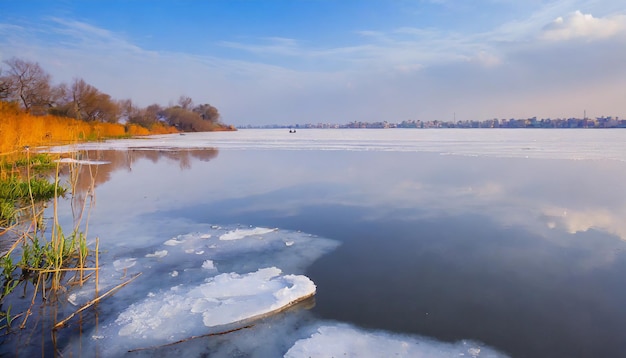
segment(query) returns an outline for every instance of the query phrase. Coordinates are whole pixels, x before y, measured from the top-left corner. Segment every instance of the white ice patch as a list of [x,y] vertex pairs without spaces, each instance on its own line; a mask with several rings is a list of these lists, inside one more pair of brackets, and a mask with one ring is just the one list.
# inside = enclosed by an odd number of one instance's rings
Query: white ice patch
[[[303,233],[265,228],[242,228],[213,226],[206,232],[198,232],[177,236],[161,244],[130,251],[110,251],[105,254],[113,257],[132,256],[118,259],[112,265],[101,265],[100,290],[111,288],[141,272],[141,276],[101,304],[101,325],[90,336],[94,338],[88,342],[80,341],[83,351],[97,352],[102,357],[123,356],[133,349],[153,347],[139,356],[167,355],[166,344],[185,340],[183,350],[191,356],[232,356],[235,351],[251,357],[279,356],[294,357],[366,356],[443,357],[500,357],[498,352],[474,342],[444,343],[420,337],[365,331],[343,324],[319,321],[305,323],[302,317],[311,317],[301,309],[281,315],[272,315],[296,302],[314,294],[317,288],[310,279],[300,274],[317,258],[337,247],[338,242]],[[230,335],[220,344],[212,345],[201,339],[187,341],[190,337],[222,332],[247,325],[252,319],[255,326]],[[93,292],[84,287],[69,299],[76,304],[93,298]],[[145,256],[168,250],[167,255],[156,260]],[[273,317],[260,321],[255,319],[269,315]],[[224,235],[238,239],[221,240]]]
[[75,306],[78,304],[77,298],[77,294],[75,293],[73,293],[68,296],[68,302]]
[[176,286],[171,289],[132,305],[118,316],[114,323],[119,327],[118,335],[138,339],[150,338],[168,341],[180,339],[203,332],[202,326],[212,328],[260,317],[282,309],[315,293],[315,286],[311,280],[302,275],[282,275],[282,271],[274,266],[243,275],[232,273],[223,274],[207,279],[205,283],[195,286]]
[[146,254],[145,257],[151,257],[162,258],[166,256],[167,256],[168,252],[167,250],[160,250],[158,251],[153,252],[155,253]]
[[181,244],[184,243],[184,240],[178,240],[177,238],[173,238],[169,240],[168,239],[165,243],[164,241],[164,245],[171,246],[176,246]]
[[122,259],[114,260],[113,265],[116,271],[121,271],[129,268],[135,266],[137,258],[126,258]]
[[74,163],[78,164],[97,165],[110,164],[110,162],[106,161],[83,160],[81,160],[70,158],[61,158],[63,159],[56,160],[53,162],[62,163]]
[[[302,274],[313,261],[338,246],[337,242],[305,233],[264,228],[203,226],[201,231],[166,238],[155,238],[156,245],[135,248],[117,247],[105,251],[101,262],[111,262],[113,257],[118,258],[111,264],[100,265],[99,290],[103,292],[135,277],[133,281],[110,297],[101,307],[101,325],[93,335],[102,336],[96,349],[104,356],[119,356],[134,348],[157,346],[199,335],[222,331],[225,327],[238,326],[249,320],[272,313],[315,293],[315,284]],[[84,286],[76,290],[80,303],[94,297],[94,288]],[[220,240],[221,236],[228,233],[239,238],[234,240]],[[153,259],[165,250],[167,255]],[[69,306],[67,315],[76,307]],[[294,242],[288,247],[285,242]]]
[[370,332],[341,324],[339,325],[325,325],[318,328],[316,332],[308,338],[297,341],[283,357],[290,358],[317,357],[430,357],[434,358],[443,357],[506,357],[499,352],[474,342],[464,341],[453,343],[445,343],[420,337],[379,332]]
[[235,240],[239,240],[249,236],[261,235],[269,233],[277,230],[278,229],[273,229],[257,227],[252,229],[237,229],[233,230],[221,235],[219,239],[223,241]]
[[501,129],[474,129],[468,137],[466,129],[436,129],[427,131],[398,129],[373,131],[369,129],[309,129],[298,132],[297,136],[285,135],[284,129],[246,129],[233,132],[214,132],[192,133],[182,136],[176,134],[145,137],[141,140],[131,139],[119,139],[102,142],[90,142],[50,148],[49,152],[65,152],[79,150],[123,150],[135,148],[158,150],[172,150],[178,148],[207,148],[207,142],[220,150],[332,150],[357,151],[427,152],[451,155],[529,158],[564,159],[574,160],[585,159],[626,161],[626,142],[621,131],[572,131],[534,130],[524,131]]

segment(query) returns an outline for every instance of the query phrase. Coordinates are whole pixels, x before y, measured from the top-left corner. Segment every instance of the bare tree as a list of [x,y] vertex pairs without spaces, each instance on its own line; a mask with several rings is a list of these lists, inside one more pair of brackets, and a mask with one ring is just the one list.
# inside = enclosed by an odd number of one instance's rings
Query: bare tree
[[163,115],[163,109],[157,104],[153,104],[143,109],[134,108],[131,115],[127,117],[128,124],[129,123],[137,124],[147,128],[151,128],[155,124],[160,122]]
[[118,116],[120,109],[117,103],[114,102],[109,95],[101,92],[93,86],[87,83],[82,79],[76,78],[69,88],[67,96],[68,113],[74,118],[87,121],[97,121],[114,123],[118,121]]
[[119,114],[120,118],[126,120],[126,122],[130,122],[132,119],[137,117],[141,115],[141,109],[134,105],[131,99],[123,99],[117,101],[117,105],[119,109]]
[[193,110],[193,112],[195,112],[199,114],[202,119],[213,123],[217,123],[220,119],[220,115],[218,109],[208,104],[197,105]]
[[32,113],[46,112],[48,107],[52,106],[50,79],[50,75],[41,68],[38,63],[29,62],[15,57],[5,61],[8,66],[8,72],[5,78],[2,82],[8,84],[8,93],[7,98],[19,101],[24,108]]
[[2,72],[0,68],[0,100],[3,100],[8,98],[10,93],[10,89],[11,85],[10,84],[10,80],[8,76],[2,76]]
[[183,95],[179,97],[178,104],[185,110],[191,110],[193,105],[193,101],[190,97]]

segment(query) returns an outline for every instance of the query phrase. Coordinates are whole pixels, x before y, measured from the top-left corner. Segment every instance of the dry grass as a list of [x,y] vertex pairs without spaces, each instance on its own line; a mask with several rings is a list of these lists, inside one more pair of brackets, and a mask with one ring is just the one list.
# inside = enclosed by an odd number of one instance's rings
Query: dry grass
[[28,146],[34,147],[73,143],[84,141],[100,140],[110,138],[114,138],[160,134],[176,133],[177,129],[156,123],[151,129],[132,124],[127,125],[111,123],[87,122],[68,118],[49,115],[41,116],[33,116],[21,110],[16,104],[0,101],[0,162],[4,159],[10,160],[17,156],[23,155],[23,147]]
[[[58,221],[57,198],[63,188],[59,187],[59,163],[55,164],[51,158],[39,158],[27,148],[76,143],[85,141],[178,132],[175,128],[158,124],[149,129],[133,124],[128,125],[79,121],[74,119],[54,116],[33,116],[19,109],[17,105],[0,101],[0,181],[20,181],[9,187],[21,189],[19,194],[26,199],[20,201],[16,199],[9,202],[14,211],[28,213],[13,224],[0,227],[0,236],[10,231],[16,239],[9,251],[0,255],[0,277],[4,284],[0,293],[0,308],[4,300],[6,311],[0,309],[0,331],[6,332],[11,329],[11,322],[18,317],[22,318],[19,328],[25,328],[33,307],[39,304],[54,304],[57,292],[66,292],[71,286],[83,284],[95,274],[96,296],[89,304],[81,308],[78,313],[95,304],[113,291],[98,296],[99,242],[96,237],[96,249],[87,246],[88,223],[94,196],[95,174],[89,165],[90,184],[84,195],[92,199],[85,200],[75,215],[75,226],[65,234]],[[31,284],[34,288],[30,306],[25,312],[12,314],[6,300],[17,286]],[[50,185],[54,186],[52,226],[45,231],[44,204],[37,200],[49,201],[49,198],[37,199],[38,190],[33,174],[39,179],[51,181]],[[76,195],[77,173],[82,171],[82,164],[70,163],[69,168],[69,187],[72,197]],[[47,163],[37,163],[41,166],[49,165],[49,169],[56,167],[56,174],[53,179],[46,175],[40,176],[33,172],[33,161],[39,162],[45,159]],[[71,315],[53,328],[60,328],[75,315]],[[25,195],[23,187],[28,186]]]

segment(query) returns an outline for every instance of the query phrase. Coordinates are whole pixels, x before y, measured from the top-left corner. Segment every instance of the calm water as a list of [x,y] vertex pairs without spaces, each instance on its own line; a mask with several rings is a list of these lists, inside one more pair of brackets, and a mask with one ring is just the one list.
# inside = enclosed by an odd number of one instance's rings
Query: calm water
[[[626,189],[626,162],[619,158],[626,132],[607,131],[607,141],[598,140],[598,131],[555,131],[541,132],[550,150],[535,142],[531,149],[517,131],[493,131],[498,140],[489,141],[489,131],[462,156],[453,153],[469,147],[446,147],[443,154],[423,149],[390,148],[394,138],[384,137],[378,148],[364,146],[356,149],[341,147],[341,136],[333,144],[339,147],[314,147],[315,138],[307,138],[305,150],[292,143],[263,148],[222,137],[214,139],[217,149],[171,150],[92,151],[87,156],[112,162],[98,167],[95,208],[91,212],[89,234],[99,236],[104,246],[139,246],[157,234],[159,238],[185,233],[198,224],[263,226],[300,231],[340,241],[341,246],[318,260],[305,271],[318,287],[312,318],[351,323],[361,327],[427,336],[441,341],[476,340],[515,357],[617,357],[626,352]],[[575,144],[583,133],[593,133],[594,143],[577,152]],[[385,131],[370,131],[357,140],[365,144],[369,135],[375,143],[377,134],[391,135]],[[522,152],[509,149],[511,144],[534,155],[497,155]],[[549,139],[556,136],[569,145],[563,148]],[[445,137],[445,132],[437,132],[432,144]],[[609,155],[601,160],[604,147]],[[481,153],[481,144],[490,147]],[[71,222],[68,214],[61,220]]]

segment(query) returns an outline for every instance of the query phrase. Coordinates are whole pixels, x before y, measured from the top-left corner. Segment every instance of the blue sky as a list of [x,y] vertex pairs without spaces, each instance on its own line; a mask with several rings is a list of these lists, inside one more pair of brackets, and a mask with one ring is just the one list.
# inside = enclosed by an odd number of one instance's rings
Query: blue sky
[[77,76],[117,99],[131,98],[139,106],[174,103],[182,95],[190,96],[196,104],[209,103],[219,108],[224,122],[231,124],[312,123],[324,122],[430,120],[482,120],[491,118],[572,117],[613,115],[626,118],[626,4],[611,0],[328,0],[98,1],[0,1],[0,61],[15,57],[38,63],[52,75],[54,83],[69,82]]

